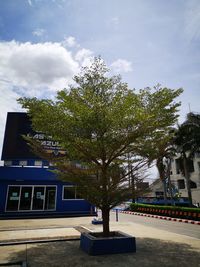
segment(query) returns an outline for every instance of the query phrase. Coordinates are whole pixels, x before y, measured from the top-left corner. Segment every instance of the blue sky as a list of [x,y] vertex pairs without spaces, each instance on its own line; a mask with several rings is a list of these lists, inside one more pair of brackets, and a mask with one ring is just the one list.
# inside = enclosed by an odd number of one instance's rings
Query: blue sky
[[93,56],[101,55],[113,73],[120,73],[124,81],[128,82],[129,87],[137,89],[155,85],[159,83],[170,88],[183,88],[184,92],[179,99],[182,103],[180,111],[180,121],[183,120],[190,107],[191,111],[200,112],[200,52],[200,0],[122,0],[10,0],[0,1],[0,132],[0,150],[2,145],[6,115],[7,111],[21,111],[15,99],[21,96],[54,97],[57,90],[67,87],[71,81],[72,76],[79,71],[80,67],[88,64]]

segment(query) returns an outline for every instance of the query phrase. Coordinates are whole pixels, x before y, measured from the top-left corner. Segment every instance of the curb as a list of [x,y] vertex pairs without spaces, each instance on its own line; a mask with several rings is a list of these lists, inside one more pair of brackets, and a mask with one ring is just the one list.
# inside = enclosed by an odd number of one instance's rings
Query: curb
[[200,221],[188,220],[187,219],[175,218],[163,216],[148,214],[134,212],[128,211],[118,211],[121,213],[132,215],[142,216],[147,217],[155,218],[164,220],[173,221],[186,223],[191,224],[200,225]]
[[69,237],[67,238],[63,238],[47,239],[37,239],[21,240],[5,241],[0,242],[0,247],[2,246],[19,245],[25,244],[42,243],[56,242],[67,241],[75,241],[80,240],[80,237],[74,238]]

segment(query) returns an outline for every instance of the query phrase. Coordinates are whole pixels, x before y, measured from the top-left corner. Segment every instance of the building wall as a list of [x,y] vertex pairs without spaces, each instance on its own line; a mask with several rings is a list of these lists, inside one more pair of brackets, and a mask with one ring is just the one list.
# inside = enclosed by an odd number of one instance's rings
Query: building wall
[[[45,213],[52,213],[60,215],[62,214],[71,216],[72,214],[77,216],[82,215],[95,215],[95,211],[93,206],[87,201],[83,199],[63,199],[63,191],[65,186],[72,186],[70,183],[59,181],[53,172],[46,168],[22,167],[0,167],[0,217],[13,216],[24,216],[24,215],[37,213],[45,216]],[[28,187],[32,187],[32,196],[35,187],[40,186],[55,186],[56,188],[56,202],[55,209],[51,211],[47,210],[34,210],[20,211],[22,210],[14,211],[6,211],[6,205],[8,196],[9,186],[16,186],[21,188]]]
[[[176,157],[172,160],[171,167],[171,179],[172,183],[176,186],[181,194],[182,197],[188,197],[186,185],[186,181],[184,177],[179,168],[177,161],[178,157]],[[192,188],[191,190],[192,192],[193,204],[200,204],[200,159],[199,154],[196,154],[193,160],[193,165],[194,169],[195,170],[190,173],[190,177],[191,181],[195,183],[197,188]],[[183,189],[180,183],[180,182],[186,186]]]

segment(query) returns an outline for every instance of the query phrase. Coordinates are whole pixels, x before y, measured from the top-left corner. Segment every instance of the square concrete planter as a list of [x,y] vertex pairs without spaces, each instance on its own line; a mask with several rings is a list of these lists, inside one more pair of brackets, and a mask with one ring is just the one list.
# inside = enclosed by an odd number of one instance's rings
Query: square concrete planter
[[118,231],[119,232],[111,232],[111,237],[102,237],[102,233],[93,233],[91,232],[87,233],[83,233],[81,234],[80,247],[81,249],[90,255],[95,255],[114,254],[125,253],[136,252],[136,244],[135,237],[133,237],[122,232]]

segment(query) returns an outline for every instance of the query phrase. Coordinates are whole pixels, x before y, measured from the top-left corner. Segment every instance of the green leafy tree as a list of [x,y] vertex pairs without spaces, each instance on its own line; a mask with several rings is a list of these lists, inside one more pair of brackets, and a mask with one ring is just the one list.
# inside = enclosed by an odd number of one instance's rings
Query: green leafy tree
[[134,90],[129,89],[127,84],[122,82],[119,76],[109,77],[107,68],[101,58],[96,58],[91,66],[84,68],[80,74],[74,77],[75,85],[72,85],[69,89],[58,92],[57,97],[54,101],[46,99],[41,100],[34,98],[23,98],[19,100],[23,107],[27,109],[32,121],[33,128],[52,136],[54,140],[58,140],[67,152],[66,156],[55,162],[58,175],[61,179],[75,183],[83,197],[101,209],[103,221],[103,232],[104,236],[109,236],[110,231],[109,224],[109,212],[115,206],[129,198],[131,189],[128,185],[128,180],[129,174],[125,166],[128,160],[126,155],[131,155],[132,161],[139,160],[143,160],[144,140],[150,139],[153,134],[157,131],[161,131],[175,122],[177,116],[176,113],[180,104],[173,101],[182,91],[181,89],[173,90],[166,88],[156,87],[152,89],[148,88],[139,91],[138,93]]

